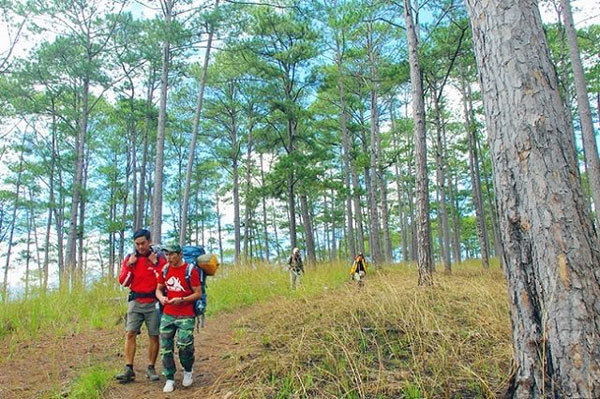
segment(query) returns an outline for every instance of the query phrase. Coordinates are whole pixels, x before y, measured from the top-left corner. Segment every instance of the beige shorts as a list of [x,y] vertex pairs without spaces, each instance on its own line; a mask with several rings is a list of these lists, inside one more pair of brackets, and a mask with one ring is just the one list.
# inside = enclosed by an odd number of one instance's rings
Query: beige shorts
[[144,322],[146,323],[146,327],[150,336],[159,336],[160,314],[157,306],[158,302],[155,301],[150,303],[139,303],[136,299],[128,302],[127,318],[126,327],[126,331],[134,331],[139,334],[141,331],[141,327]]

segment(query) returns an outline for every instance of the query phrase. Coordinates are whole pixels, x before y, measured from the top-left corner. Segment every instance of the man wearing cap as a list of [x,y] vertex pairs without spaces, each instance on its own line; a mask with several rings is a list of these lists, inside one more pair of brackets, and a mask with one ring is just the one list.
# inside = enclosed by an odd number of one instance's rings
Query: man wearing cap
[[301,275],[304,274],[303,262],[301,257],[299,248],[294,248],[291,255],[288,260],[288,264],[290,275],[290,285],[291,289],[295,289],[300,280]]
[[177,345],[179,353],[179,359],[184,371],[182,385],[188,388],[193,382],[194,346],[194,338],[193,334],[195,324],[194,301],[201,299],[201,281],[197,268],[192,267],[188,283],[186,276],[188,266],[182,256],[182,248],[176,244],[165,246],[165,251],[168,261],[162,272],[158,276],[156,291],[156,297],[164,307],[160,327],[161,354],[163,366],[163,373],[167,379],[163,391],[167,393],[174,391],[174,378],[176,370],[174,359],[174,340],[177,332]]
[[136,349],[136,338],[144,321],[148,330],[149,342],[148,365],[145,375],[151,380],[158,380],[159,376],[154,369],[159,347],[159,330],[160,316],[155,295],[157,275],[166,263],[166,257],[157,255],[152,249],[150,232],[144,228],[134,232],[133,238],[135,247],[135,252],[127,256],[124,260],[118,280],[121,285],[130,288],[128,303],[126,327],[125,354],[126,365],[124,372],[115,377],[122,383],[127,383],[135,380],[135,374],[133,366]]

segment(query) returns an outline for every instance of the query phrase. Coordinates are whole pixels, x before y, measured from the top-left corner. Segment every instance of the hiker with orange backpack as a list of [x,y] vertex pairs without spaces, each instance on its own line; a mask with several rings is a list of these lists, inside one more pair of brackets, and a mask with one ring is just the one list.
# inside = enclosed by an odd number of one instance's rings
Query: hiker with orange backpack
[[158,279],[156,289],[156,297],[164,307],[160,325],[161,356],[163,365],[163,373],[167,379],[162,392],[168,393],[173,391],[175,386],[174,378],[176,371],[174,356],[174,343],[176,334],[180,362],[183,368],[183,375],[182,386],[187,387],[193,384],[194,342],[195,310],[194,303],[202,297],[202,289],[200,276],[196,267],[189,268],[189,281],[187,281],[188,265],[183,258],[183,251],[180,245],[175,244],[164,247],[168,261],[162,272],[158,274]]
[[367,262],[364,257],[362,252],[359,252],[354,261],[350,271],[350,274],[353,280],[357,281],[361,288],[364,284],[364,279],[366,275],[367,266]]
[[157,273],[166,263],[166,258],[155,251],[151,246],[151,236],[149,231],[145,229],[138,229],[133,236],[135,251],[124,259],[118,280],[121,285],[130,289],[126,321],[125,358],[126,364],[124,372],[116,376],[120,383],[127,383],[135,380],[135,374],[133,366],[136,349],[136,337],[140,332],[141,326],[145,321],[149,339],[148,366],[146,372],[146,377],[153,381],[160,379],[155,370],[155,363],[157,358],[159,346],[159,330],[160,316],[155,295]]

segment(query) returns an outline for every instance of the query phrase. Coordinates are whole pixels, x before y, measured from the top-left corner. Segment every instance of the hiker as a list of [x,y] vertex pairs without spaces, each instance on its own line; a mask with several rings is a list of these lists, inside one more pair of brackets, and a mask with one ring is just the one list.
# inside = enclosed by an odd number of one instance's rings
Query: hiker
[[303,262],[301,257],[299,248],[295,247],[293,250],[291,255],[288,260],[288,265],[290,276],[290,283],[291,289],[295,289],[300,282],[301,275],[304,274],[304,269]]
[[166,258],[156,253],[151,246],[151,236],[149,231],[145,229],[138,229],[133,236],[135,251],[124,259],[118,280],[121,285],[130,289],[126,319],[125,359],[126,363],[124,372],[115,377],[122,383],[127,383],[135,380],[135,374],[133,366],[136,349],[136,338],[144,321],[148,332],[149,341],[148,364],[145,376],[152,381],[157,381],[159,377],[155,370],[155,363],[157,358],[159,346],[159,330],[160,316],[155,293],[158,273],[166,263]]
[[163,272],[159,273],[156,291],[156,296],[164,307],[160,324],[161,354],[163,366],[163,373],[167,379],[162,392],[168,393],[174,390],[174,378],[176,370],[174,358],[174,340],[177,332],[177,344],[180,362],[183,368],[183,375],[182,386],[189,387],[193,382],[194,344],[194,330],[195,322],[194,301],[200,299],[202,294],[201,281],[197,269],[193,268],[188,282],[186,278],[187,264],[184,260],[181,246],[175,244],[164,247],[168,262]]
[[364,257],[362,252],[359,252],[354,261],[350,271],[351,276],[354,280],[358,282],[360,288],[364,285],[364,280],[366,273],[367,266],[367,262]]

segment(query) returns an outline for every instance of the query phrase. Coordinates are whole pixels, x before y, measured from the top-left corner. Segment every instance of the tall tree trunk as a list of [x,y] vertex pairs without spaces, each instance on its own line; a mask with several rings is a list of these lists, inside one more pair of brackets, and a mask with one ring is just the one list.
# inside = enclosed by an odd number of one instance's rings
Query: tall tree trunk
[[251,133],[249,133],[248,138],[246,160],[245,183],[244,214],[244,237],[243,246],[244,262],[249,262],[249,250],[251,230],[251,214],[252,210],[250,194],[252,174],[252,140]]
[[354,213],[356,220],[356,225],[358,244],[358,249],[361,253],[365,254],[365,240],[363,226],[363,221],[360,202],[360,187],[358,178],[358,174],[356,168],[356,166],[353,161],[350,166],[351,169],[353,201]]
[[[32,204],[28,207],[27,218],[27,228],[26,251],[25,279],[25,299],[27,299],[29,295],[30,287],[29,288],[30,280],[30,274],[31,244],[31,234],[33,227],[33,221],[34,217]],[[32,202],[31,191],[30,192],[30,202]]]
[[[296,217],[296,207],[294,190],[295,186],[295,180],[294,171],[290,169],[287,181],[288,204],[290,245],[293,248],[297,247]],[[288,123],[288,139],[289,145],[288,150],[288,154],[292,154],[294,150],[295,134],[295,122],[290,120]]]
[[[337,242],[336,233],[335,210],[335,192],[333,188],[331,188],[331,211],[330,215],[331,223],[331,260],[334,261],[338,258],[337,255]],[[350,235],[349,230],[346,230],[347,233],[343,235],[348,238],[349,243],[348,247],[351,251],[355,250],[355,246],[350,244]],[[349,256],[356,257],[356,252],[351,252]],[[348,220],[352,223],[352,217],[342,220]],[[350,199],[348,195],[347,200]],[[348,200],[346,204],[348,207]],[[348,185],[348,189],[350,188]]]
[[237,266],[240,262],[241,252],[240,240],[241,242],[240,212],[239,178],[239,173],[238,156],[239,152],[237,138],[237,126],[234,120],[232,123],[232,146],[235,152],[234,156],[232,160],[233,188],[234,216],[234,262]]
[[515,398],[600,398],[600,315],[600,250],[578,175],[574,141],[559,93],[554,67],[550,59],[541,19],[536,2],[511,0],[467,0],[474,40],[476,57],[480,75],[494,172],[494,178],[510,301],[513,342],[516,368],[507,396]]
[[[266,195],[261,195],[263,218],[263,234],[265,245],[266,262],[270,262],[270,255],[269,240],[267,223]],[[263,155],[261,151],[259,154],[260,163],[261,181],[261,186],[264,187],[266,183],[265,180],[263,160]]]
[[442,132],[443,128],[441,118],[441,112],[437,90],[433,89],[433,100],[435,112],[436,138],[436,169],[437,183],[439,195],[439,216],[438,221],[441,233],[440,242],[440,251],[444,265],[444,269],[446,273],[451,273],[450,247],[449,230],[446,201],[446,192],[445,185],[446,177],[444,173],[445,166],[444,153],[444,143],[442,139]]
[[305,192],[300,195],[300,201],[303,225],[305,233],[306,247],[307,259],[309,266],[316,266],[316,257],[314,235],[313,226],[310,214],[310,208],[307,195]]
[[88,176],[89,158],[89,146],[86,151],[82,184],[82,195],[79,202],[79,222],[77,228],[77,248],[78,252],[77,257],[77,271],[75,275],[76,280],[79,284],[83,281],[84,275],[84,245],[85,223],[85,214],[87,197],[86,193]]
[[[152,213],[151,234],[153,242],[159,244],[162,242],[161,234],[162,230],[163,179],[164,159],[164,148],[167,112],[166,108],[168,92],[168,77],[170,58],[170,38],[167,36],[162,46],[161,87],[158,120],[154,182],[154,191],[152,201]],[[166,29],[170,32],[174,0],[165,0],[160,3],[162,3]]]
[[379,148],[378,144],[379,126],[378,100],[377,87],[377,70],[372,39],[372,34],[371,27],[369,24],[367,43],[367,49],[370,65],[371,78],[370,87],[370,147],[369,151],[370,157],[370,183],[368,189],[370,221],[371,245],[370,250],[373,264],[378,266],[382,261],[380,234],[379,209],[377,197],[378,185],[377,180],[377,173],[379,169]]
[[49,268],[50,240],[53,213],[56,209],[54,188],[56,156],[56,118],[53,112],[51,132],[51,156],[50,160],[49,183],[48,217],[47,218],[46,231],[44,245],[43,276],[42,293],[46,293],[48,288]]
[[450,173],[448,173],[448,186],[449,200],[452,205],[453,234],[453,247],[454,261],[459,264],[462,263],[461,255],[460,240],[460,227],[459,208],[457,202],[454,197],[454,185]]
[[220,200],[219,195],[218,193],[215,193],[216,209],[217,224],[218,234],[218,241],[219,249],[220,261],[223,262],[223,255],[224,257],[223,250],[222,230],[221,223],[221,215],[219,205]]
[[409,53],[410,73],[412,88],[413,107],[415,154],[416,177],[417,191],[416,195],[417,205],[417,258],[419,276],[418,285],[432,285],[434,268],[431,249],[431,236],[429,214],[427,159],[424,101],[420,64],[418,57],[418,42],[412,18],[411,7],[408,0],[404,0],[404,12]]
[[475,207],[478,237],[480,246],[482,264],[484,269],[489,269],[489,251],[488,247],[486,219],[483,204],[483,199],[482,195],[479,169],[479,165],[475,135],[476,133],[471,122],[473,116],[470,104],[470,90],[469,85],[465,83],[464,76],[461,80],[461,88],[463,99],[463,109],[465,116],[465,129],[467,133],[468,140],[469,162],[473,203]]
[[587,88],[584,71],[580,57],[577,39],[577,34],[574,25],[573,17],[569,0],[561,0],[564,22],[566,28],[569,47],[569,52],[575,85],[575,89],[578,109],[580,118],[583,142],[583,147],[587,164],[588,180],[593,200],[596,217],[596,228],[600,230],[600,159],[598,155],[598,149],[592,119],[591,110],[587,93]]
[[341,47],[340,38],[336,35],[336,60],[338,76],[337,82],[340,100],[340,126],[342,134],[342,145],[344,182],[346,187],[346,209],[348,238],[350,251],[353,258],[357,255],[356,248],[356,239],[354,234],[352,200],[350,161],[350,134],[347,127],[348,119],[348,114],[346,106],[346,98],[344,80],[342,51]]
[[144,226],[145,216],[145,206],[146,198],[145,193],[147,188],[146,177],[148,154],[148,140],[152,115],[151,113],[154,94],[155,71],[152,67],[148,83],[148,88],[146,102],[146,110],[144,118],[144,129],[142,143],[142,164],[140,168],[139,192],[138,197],[137,210],[135,213],[134,231],[136,231]]
[[84,167],[85,161],[85,142],[87,134],[89,90],[90,82],[87,76],[84,79],[82,89],[82,103],[80,107],[80,116],[78,133],[76,141],[76,160],[75,169],[72,192],[71,211],[71,217],[67,241],[66,265],[64,272],[69,273],[72,284],[77,264],[76,255],[77,237],[77,227],[79,204],[82,196]]
[[[204,93],[206,84],[208,67],[214,32],[214,27],[211,25],[208,35],[207,45],[204,58],[201,83],[200,83],[195,114],[193,123],[192,138],[189,147],[186,174],[186,179],[184,191],[182,215],[179,240],[180,245],[184,245],[186,236],[190,193],[191,179],[193,172],[193,166],[198,133],[199,129],[199,122],[202,110]],[[218,6],[220,0],[215,0],[215,11]]]
[[17,175],[17,180],[15,186],[15,200],[13,208],[11,224],[8,240],[8,245],[4,270],[4,276],[2,290],[2,298],[3,302],[6,302],[8,297],[8,273],[10,266],[10,261],[13,245],[13,239],[17,216],[17,211],[19,208],[19,197],[21,188],[24,153],[25,133],[23,133],[23,138],[21,144],[21,152],[19,160]]

